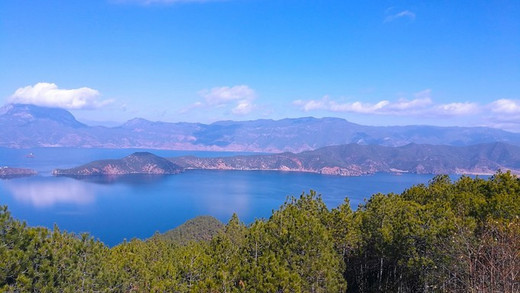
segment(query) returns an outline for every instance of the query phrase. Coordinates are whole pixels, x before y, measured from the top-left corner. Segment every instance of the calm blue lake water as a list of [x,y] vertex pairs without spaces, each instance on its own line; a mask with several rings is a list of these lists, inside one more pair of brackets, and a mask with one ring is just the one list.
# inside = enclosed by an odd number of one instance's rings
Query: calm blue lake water
[[[33,226],[45,226],[51,228],[55,223],[63,230],[79,233],[87,232],[109,245],[114,245],[126,239],[151,237],[155,231],[163,232],[179,225],[189,219],[199,215],[212,215],[226,223],[234,211],[242,221],[249,223],[258,218],[268,218],[272,210],[278,208],[288,195],[299,195],[312,189],[320,193],[329,208],[336,207],[348,197],[354,209],[373,193],[401,192],[414,184],[426,183],[434,176],[409,174],[398,176],[387,174],[376,174],[372,176],[354,177],[327,176],[315,174],[262,171],[211,171],[195,170],[176,175],[164,176],[129,176],[115,180],[80,180],[63,177],[54,177],[50,174],[54,168],[72,167],[98,159],[123,157],[137,150],[129,149],[93,149],[39,148],[26,150],[0,149],[0,165],[33,168],[39,172],[39,176],[6,180],[0,180],[0,205],[7,205],[13,216]],[[234,155],[238,153],[196,152],[149,150],[155,154],[167,157],[184,155],[213,156]],[[34,154],[35,158],[25,158],[30,151]]]

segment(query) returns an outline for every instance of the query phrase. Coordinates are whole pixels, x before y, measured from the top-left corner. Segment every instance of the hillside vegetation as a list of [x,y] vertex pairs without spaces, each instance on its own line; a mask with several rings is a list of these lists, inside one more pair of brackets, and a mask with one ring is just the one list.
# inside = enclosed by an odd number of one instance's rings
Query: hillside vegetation
[[452,183],[448,176],[437,176],[427,185],[414,186],[400,194],[375,194],[353,212],[347,199],[337,208],[328,209],[318,195],[312,191],[297,198],[291,197],[266,220],[257,220],[246,227],[235,214],[223,229],[208,242],[190,242],[184,245],[159,237],[144,241],[136,239],[110,248],[86,235],[76,235],[60,231],[56,226],[53,230],[30,227],[12,218],[6,207],[0,209],[0,291],[19,292],[487,292],[520,292],[520,180],[510,173],[498,173],[488,179],[463,177]]
[[209,241],[220,232],[224,229],[225,225],[217,219],[211,216],[199,216],[189,220],[177,227],[164,233],[154,235],[152,239],[168,240],[178,244],[185,245],[193,241]]

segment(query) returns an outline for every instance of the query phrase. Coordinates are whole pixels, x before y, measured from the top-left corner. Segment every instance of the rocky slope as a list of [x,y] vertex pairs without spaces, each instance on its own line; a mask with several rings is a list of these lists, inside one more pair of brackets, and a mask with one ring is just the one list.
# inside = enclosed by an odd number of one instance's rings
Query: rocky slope
[[35,170],[23,168],[16,168],[4,166],[0,167],[0,179],[7,179],[12,178],[30,176],[38,174]]
[[371,174],[379,172],[400,173],[435,174],[493,174],[497,169],[510,170],[516,173],[520,173],[520,147],[501,143],[492,143],[463,147],[424,145],[411,144],[400,147],[392,147],[352,144],[326,147],[315,150],[298,153],[283,153],[279,154],[212,158],[184,157],[170,158],[171,161],[187,169],[236,170],[266,170],[307,172],[331,175],[352,176]]
[[57,169],[53,171],[53,175],[60,176],[81,176],[104,175],[118,175],[141,174],[151,174],[155,175],[168,174],[176,174],[182,172],[183,168],[175,164],[170,161],[147,152],[137,152],[121,159],[103,160],[95,161],[75,168],[67,169]]
[[123,148],[137,148],[187,150],[268,152],[273,153],[288,151],[299,152],[327,146],[354,143],[368,145],[401,146],[411,143],[462,146],[482,143],[503,142],[520,145],[520,134],[490,128],[474,127],[395,126],[387,127],[362,126],[339,118],[322,118],[318,119],[310,117],[278,120],[230,121],[221,121],[210,124],[154,122],[139,118],[133,119],[118,127],[88,126],[77,121],[71,113],[62,109],[40,107],[29,105],[13,104],[0,108],[0,147],[20,148],[39,147]]

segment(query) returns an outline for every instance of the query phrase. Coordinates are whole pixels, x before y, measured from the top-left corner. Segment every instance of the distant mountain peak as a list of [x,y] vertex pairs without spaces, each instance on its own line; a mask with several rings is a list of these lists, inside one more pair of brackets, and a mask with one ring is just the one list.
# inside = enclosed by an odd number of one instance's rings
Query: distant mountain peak
[[122,161],[129,162],[135,162],[144,163],[142,162],[150,163],[165,164],[169,165],[170,163],[169,161],[164,158],[158,156],[149,152],[135,152],[121,159]]
[[53,175],[64,176],[81,176],[104,175],[118,175],[141,174],[159,175],[164,174],[176,174],[182,172],[183,168],[168,160],[148,152],[136,152],[121,159],[114,159],[94,161],[78,167],[69,169],[57,169],[53,171]]
[[74,116],[68,111],[64,109],[59,108],[55,108],[45,107],[28,104],[8,104],[0,109],[0,117],[16,120],[23,122],[31,122],[41,120],[47,120],[56,122],[65,126],[76,128],[85,127],[86,125],[76,120]]
[[148,126],[153,124],[154,122],[151,121],[143,118],[136,117],[136,118],[131,119],[126,122],[121,126],[124,127],[129,128],[138,127],[143,127]]
[[0,108],[0,116],[1,116],[7,113],[14,107],[13,104],[7,104],[1,107]]
[[136,118],[133,118],[127,121],[125,124],[144,123],[142,122],[144,122],[148,123],[152,121],[139,117],[134,117]]

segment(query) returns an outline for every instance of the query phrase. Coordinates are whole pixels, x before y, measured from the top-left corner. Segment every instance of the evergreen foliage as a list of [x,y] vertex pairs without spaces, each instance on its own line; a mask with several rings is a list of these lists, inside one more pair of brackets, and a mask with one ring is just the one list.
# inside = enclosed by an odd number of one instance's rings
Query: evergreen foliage
[[[446,176],[437,176],[427,185],[417,185],[399,194],[375,194],[353,212],[348,201],[330,211],[314,191],[297,197],[291,197],[266,220],[258,220],[246,227],[235,214],[224,227],[215,232],[210,240],[185,242],[173,241],[167,237],[153,237],[146,241],[135,239],[110,248],[86,234],[78,235],[60,231],[56,226],[53,230],[27,225],[12,218],[6,207],[0,207],[0,292],[474,292],[520,292],[520,180],[511,174],[499,172],[487,180],[465,177],[453,182]],[[197,235],[196,231],[190,231],[190,235]]]
[[177,243],[181,245],[185,245],[192,241],[209,241],[222,230],[223,230],[225,225],[217,219],[211,216],[198,216],[198,217],[191,219],[187,221],[181,225],[162,234],[157,233],[152,237],[171,241]]

